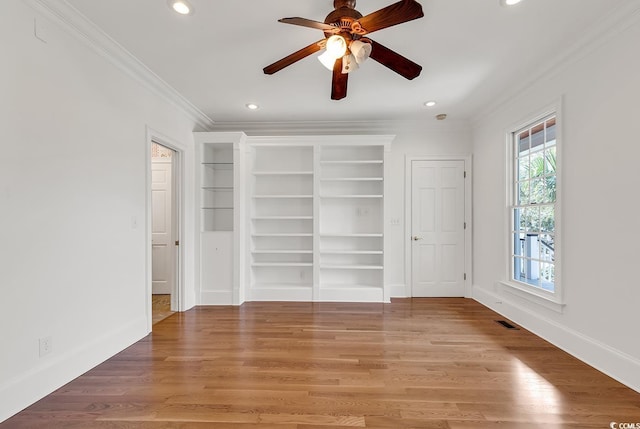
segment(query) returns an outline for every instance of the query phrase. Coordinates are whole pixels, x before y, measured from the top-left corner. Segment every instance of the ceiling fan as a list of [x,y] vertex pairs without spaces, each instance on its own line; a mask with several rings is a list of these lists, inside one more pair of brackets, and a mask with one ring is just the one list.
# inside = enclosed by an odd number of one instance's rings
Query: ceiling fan
[[333,72],[331,98],[337,101],[346,97],[347,90],[348,74],[369,57],[410,80],[418,76],[422,70],[421,66],[365,36],[375,31],[423,17],[424,15],[421,5],[416,0],[402,0],[365,16],[355,10],[356,0],[334,0],[334,10],[321,22],[298,17],[282,18],[279,22],[322,30],[326,37],[301,49],[264,68],[264,73],[270,75],[322,49],[327,51],[318,57],[321,62]]

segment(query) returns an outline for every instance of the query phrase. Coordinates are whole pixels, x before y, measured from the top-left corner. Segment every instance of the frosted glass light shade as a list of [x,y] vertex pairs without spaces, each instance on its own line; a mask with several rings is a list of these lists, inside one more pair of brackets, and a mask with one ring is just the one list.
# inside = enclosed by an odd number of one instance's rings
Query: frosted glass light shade
[[336,59],[327,51],[324,52],[324,53],[318,56],[318,59],[328,70],[333,71],[333,69]]
[[361,64],[368,59],[372,51],[372,47],[370,43],[366,43],[358,40],[354,40],[350,45],[350,50],[357,64]]

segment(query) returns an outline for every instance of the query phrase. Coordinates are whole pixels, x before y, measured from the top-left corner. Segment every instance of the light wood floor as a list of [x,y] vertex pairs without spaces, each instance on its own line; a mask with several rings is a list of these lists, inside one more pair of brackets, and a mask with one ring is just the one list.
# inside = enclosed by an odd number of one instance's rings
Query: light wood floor
[[160,321],[174,314],[171,310],[171,294],[152,294],[152,324],[154,325]]
[[501,317],[470,299],[417,299],[395,301],[391,304],[247,303],[240,307],[203,307],[175,315],[154,325],[154,333],[1,425],[0,428],[222,428],[335,429],[357,427],[386,429],[403,428],[475,429],[480,428],[609,428],[610,422],[640,422],[640,395],[524,330],[508,330],[494,321]]

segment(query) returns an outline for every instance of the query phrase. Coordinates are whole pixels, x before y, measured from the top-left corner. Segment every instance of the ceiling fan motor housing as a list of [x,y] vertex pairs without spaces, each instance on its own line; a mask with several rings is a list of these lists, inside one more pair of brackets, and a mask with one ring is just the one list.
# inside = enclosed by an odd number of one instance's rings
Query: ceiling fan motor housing
[[[341,29],[343,32],[352,33],[352,23],[357,20],[363,17],[363,15],[355,9],[356,1],[354,0],[334,0],[334,6],[335,10],[328,14],[324,22],[327,24],[333,25]],[[331,32],[325,32],[325,35],[330,36]]]

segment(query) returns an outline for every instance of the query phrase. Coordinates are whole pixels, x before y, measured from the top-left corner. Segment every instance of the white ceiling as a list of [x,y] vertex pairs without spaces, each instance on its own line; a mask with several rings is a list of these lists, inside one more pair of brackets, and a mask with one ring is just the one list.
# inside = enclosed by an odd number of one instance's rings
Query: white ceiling
[[[446,113],[452,118],[464,120],[477,115],[485,105],[489,105],[546,70],[580,43],[629,0],[526,0],[514,7],[501,7],[498,0],[419,0],[425,12],[424,18],[372,33],[371,38],[422,65],[422,74],[411,82],[370,59],[350,76],[347,98],[340,101],[330,100],[331,73],[315,59],[315,54],[271,76],[263,75],[263,67],[323,37],[322,31],[276,22],[281,17],[298,16],[320,21],[333,9],[333,0],[190,0],[196,9],[192,16],[180,16],[169,9],[166,0],[66,0],[215,122],[366,121],[424,117],[431,119],[438,113]],[[357,9],[364,15],[391,4],[394,0],[358,0]],[[422,103],[433,98],[440,104],[430,110]],[[250,112],[245,106],[249,102],[260,104],[260,110]]]

